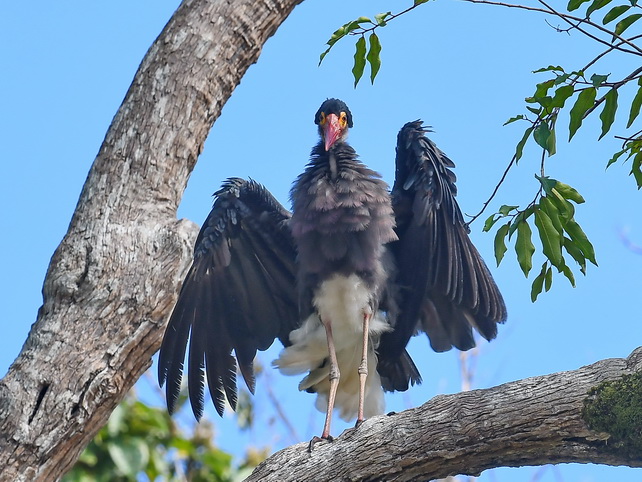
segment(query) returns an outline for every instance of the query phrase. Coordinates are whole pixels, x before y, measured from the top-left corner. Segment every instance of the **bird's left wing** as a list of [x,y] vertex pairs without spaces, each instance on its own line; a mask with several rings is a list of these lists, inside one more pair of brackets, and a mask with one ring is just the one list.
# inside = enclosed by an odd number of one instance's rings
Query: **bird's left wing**
[[189,338],[188,383],[190,401],[197,420],[203,414],[205,374],[213,402],[219,414],[223,414],[226,399],[234,409],[237,399],[236,383],[237,361],[242,375],[250,391],[254,392],[253,360],[257,350],[266,350],[277,336],[285,345],[289,344],[288,333],[298,325],[297,295],[295,285],[296,250],[288,223],[291,215],[261,184],[231,177],[215,195],[214,205],[198,236],[194,251],[194,261],[185,279],[162,342],[159,360],[159,382],[166,383],[167,403],[171,413],[175,408],[180,390],[185,354]]
[[419,120],[405,125],[398,135],[395,183],[392,192],[393,207],[396,215],[398,241],[391,246],[398,271],[396,281],[399,292],[399,311],[394,331],[382,335],[379,351],[383,371],[400,357],[411,336],[419,330],[426,332],[435,351],[445,351],[454,346],[465,351],[475,345],[471,328],[475,327],[486,339],[493,339],[497,332],[496,324],[506,319],[506,311],[503,299],[487,267],[468,236],[468,230],[456,200],[455,174],[450,170],[455,164],[424,135],[427,131]]

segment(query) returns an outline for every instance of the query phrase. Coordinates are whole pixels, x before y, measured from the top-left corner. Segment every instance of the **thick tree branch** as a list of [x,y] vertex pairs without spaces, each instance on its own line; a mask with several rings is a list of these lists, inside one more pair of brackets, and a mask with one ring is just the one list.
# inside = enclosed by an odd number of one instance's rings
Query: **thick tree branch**
[[642,467],[639,447],[641,438],[640,427],[632,428],[633,433],[637,432],[637,440],[620,440],[608,433],[592,430],[583,418],[583,408],[591,390],[604,382],[615,381],[632,374],[642,375],[642,346],[627,359],[609,359],[572,371],[520,380],[489,389],[437,396],[422,406],[397,414],[372,418],[356,429],[347,430],[333,442],[317,443],[310,454],[305,443],[284,449],[269,458],[256,469],[248,481],[315,481],[322,480],[355,481],[373,480],[418,481],[431,480],[458,474],[476,475],[489,468],[574,462]]
[[66,236],[52,258],[43,288],[44,302],[21,353],[0,383],[0,480],[54,480],[60,477],[72,464],[134,382],[151,365],[151,356],[159,347],[163,329],[191,255],[196,229],[192,223],[176,220],[176,210],[190,174],[214,120],[249,66],[257,60],[262,46],[301,0],[185,0],[147,53],[118,112],[91,169]]

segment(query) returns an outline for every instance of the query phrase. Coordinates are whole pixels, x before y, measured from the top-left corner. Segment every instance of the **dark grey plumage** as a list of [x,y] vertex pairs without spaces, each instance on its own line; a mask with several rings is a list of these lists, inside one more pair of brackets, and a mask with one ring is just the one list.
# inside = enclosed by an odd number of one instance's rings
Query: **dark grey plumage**
[[[226,398],[234,408],[236,401],[236,360],[249,390],[254,391],[253,359],[256,351],[268,348],[276,337],[287,347],[278,361],[284,371],[300,362],[314,329],[338,320],[322,319],[332,279],[356,280],[355,297],[365,289],[368,297],[355,326],[373,316],[370,349],[375,348],[377,374],[369,373],[386,390],[405,390],[422,379],[405,347],[417,330],[426,332],[435,351],[449,350],[452,346],[465,350],[474,346],[473,326],[489,341],[497,335],[497,324],[507,319],[504,302],[491,274],[472,243],[455,198],[456,192],[452,161],[427,138],[420,120],[406,124],[398,135],[395,182],[391,194],[379,175],[365,166],[345,140],[353,116],[345,104],[337,99],[328,99],[314,116],[322,138],[312,151],[310,163],[295,182],[291,191],[293,214],[288,213],[260,184],[235,178],[228,180],[216,194],[216,201],[196,241],[194,262],[185,280],[162,343],[159,365],[159,382],[167,382],[168,407],[172,412],[178,397],[188,336],[190,345],[188,376],[190,398],[196,418],[202,415],[205,374],[216,409],[222,415]],[[324,392],[327,388],[327,361],[322,357],[302,383],[303,390]],[[329,419],[323,433],[329,435]]]
[[381,295],[387,275],[382,266],[383,245],[397,239],[394,229],[394,218],[387,184],[380,179],[380,175],[359,162],[354,148],[343,142],[327,153],[320,142],[312,151],[311,160],[306,169],[296,180],[291,191],[293,213],[290,225],[298,253],[298,279],[301,301],[299,307],[301,320],[313,312],[312,293],[319,283],[337,273],[346,275],[357,273],[365,279],[377,296]]
[[195,246],[193,263],[186,277],[163,340],[159,360],[159,380],[166,383],[168,409],[173,412],[179,394],[187,341],[191,330],[188,369],[188,381],[190,400],[195,416],[200,419],[203,411],[204,368],[214,404],[219,414],[223,414],[226,398],[234,409],[237,401],[236,383],[236,359],[248,388],[253,392],[255,384],[253,362],[257,350],[266,350],[277,337],[287,346],[289,332],[299,324],[296,291],[296,250],[288,226],[290,215],[264,187],[253,181],[231,178],[215,194],[215,203],[199,234]]
[[507,315],[504,301],[486,265],[468,236],[468,230],[456,200],[455,174],[451,170],[455,164],[424,134],[430,131],[419,121],[406,123],[397,136],[396,175],[392,196],[399,240],[390,246],[394,254],[398,274],[395,283],[400,291],[399,304],[403,307],[396,320],[395,329],[383,335],[379,348],[380,361],[378,369],[383,376],[398,369],[389,364],[403,355],[410,337],[419,329],[427,334],[434,351],[446,351],[454,346],[461,350],[467,350],[475,346],[472,330],[473,326],[487,341],[496,337],[497,324],[506,320]]

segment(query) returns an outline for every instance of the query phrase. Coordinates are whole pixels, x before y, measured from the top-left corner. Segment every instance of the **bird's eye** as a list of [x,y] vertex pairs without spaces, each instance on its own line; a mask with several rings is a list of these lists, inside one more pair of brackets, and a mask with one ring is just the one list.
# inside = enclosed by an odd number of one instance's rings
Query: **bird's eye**
[[321,112],[320,114],[319,121],[319,125],[323,126],[326,122],[326,116],[324,112]]
[[347,116],[345,112],[341,112],[339,120],[341,128],[345,128],[347,124]]

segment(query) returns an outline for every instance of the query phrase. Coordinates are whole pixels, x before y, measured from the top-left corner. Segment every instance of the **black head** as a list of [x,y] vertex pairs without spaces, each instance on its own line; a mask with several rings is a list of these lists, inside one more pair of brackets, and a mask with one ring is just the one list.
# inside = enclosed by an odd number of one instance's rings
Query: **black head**
[[324,101],[315,115],[315,124],[320,125],[325,117],[330,114],[334,114],[338,117],[340,117],[342,112],[346,114],[347,127],[352,128],[353,126],[353,122],[351,113],[347,105],[339,99],[332,98]]
[[352,116],[350,111],[346,104],[341,100],[332,98],[323,102],[315,116],[315,122],[319,127],[319,131],[324,143],[326,152],[339,140],[344,140],[347,135],[348,131],[353,125]]

